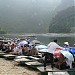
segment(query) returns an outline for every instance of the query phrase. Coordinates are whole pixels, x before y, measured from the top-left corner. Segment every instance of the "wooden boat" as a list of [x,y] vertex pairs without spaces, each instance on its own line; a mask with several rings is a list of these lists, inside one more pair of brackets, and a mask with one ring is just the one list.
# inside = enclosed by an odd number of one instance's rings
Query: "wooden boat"
[[7,54],[6,53],[0,52],[0,57],[5,57],[3,56]]
[[15,58],[16,56],[17,55],[7,54],[6,55],[2,55],[7,59],[10,59],[11,60]]
[[[71,75],[75,75],[75,69],[70,69],[60,70],[54,67],[53,70],[49,64],[48,67],[47,65],[45,70],[43,66],[38,66],[37,68],[42,74],[42,75],[46,73],[46,75]],[[70,74],[70,73],[71,73],[72,74]]]

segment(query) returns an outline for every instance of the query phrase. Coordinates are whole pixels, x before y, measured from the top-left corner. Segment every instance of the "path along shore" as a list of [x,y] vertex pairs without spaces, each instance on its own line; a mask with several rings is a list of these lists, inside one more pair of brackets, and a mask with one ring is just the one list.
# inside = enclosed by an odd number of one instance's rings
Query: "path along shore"
[[13,61],[5,60],[4,58],[0,58],[0,75],[39,75],[39,71],[34,70],[36,71],[30,69],[26,67],[17,66],[17,65],[14,66],[15,63]]

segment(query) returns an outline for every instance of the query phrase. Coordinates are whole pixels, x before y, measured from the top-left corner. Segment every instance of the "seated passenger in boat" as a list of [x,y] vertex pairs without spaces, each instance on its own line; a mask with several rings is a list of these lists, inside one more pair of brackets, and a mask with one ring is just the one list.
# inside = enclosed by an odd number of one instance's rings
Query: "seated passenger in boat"
[[25,46],[24,44],[24,48],[22,50],[23,55],[29,55],[29,51],[30,51],[29,45],[26,44]]
[[30,51],[30,55],[34,56],[32,55],[38,55],[38,52],[36,48],[35,47],[34,45]]
[[59,57],[58,58],[55,54],[53,58],[54,58],[54,66],[60,69],[65,69],[65,67],[66,65],[64,56],[62,55]]
[[15,47],[17,46],[15,46],[13,50],[12,51],[11,53],[10,51],[11,54],[22,55],[22,47],[20,46]]

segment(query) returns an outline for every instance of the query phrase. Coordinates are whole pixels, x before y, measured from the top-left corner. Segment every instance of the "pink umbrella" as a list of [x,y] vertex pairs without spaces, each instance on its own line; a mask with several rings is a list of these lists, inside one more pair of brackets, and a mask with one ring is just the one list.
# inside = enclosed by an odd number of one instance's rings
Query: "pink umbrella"
[[59,51],[63,49],[59,48],[56,48],[56,49],[53,54],[58,57],[61,57],[62,55],[63,54]]

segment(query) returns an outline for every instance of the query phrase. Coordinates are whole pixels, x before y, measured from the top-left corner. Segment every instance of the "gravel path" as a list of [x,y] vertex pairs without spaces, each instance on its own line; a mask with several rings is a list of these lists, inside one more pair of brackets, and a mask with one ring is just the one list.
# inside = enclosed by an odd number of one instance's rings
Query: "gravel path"
[[39,71],[37,71],[35,70],[36,71],[26,68],[28,67],[15,66],[14,67],[14,62],[13,61],[5,60],[4,58],[0,58],[0,75],[39,75]]

